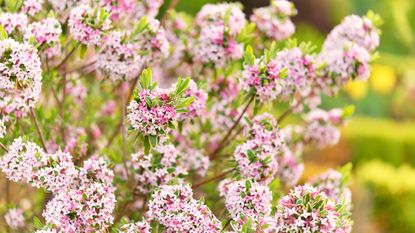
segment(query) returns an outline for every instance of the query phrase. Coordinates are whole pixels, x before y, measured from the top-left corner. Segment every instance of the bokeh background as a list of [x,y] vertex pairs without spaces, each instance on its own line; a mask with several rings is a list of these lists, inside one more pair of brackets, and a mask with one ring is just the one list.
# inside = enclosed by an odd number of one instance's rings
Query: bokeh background
[[[328,168],[342,165],[348,161],[352,161],[354,167],[352,185],[354,208],[354,232],[415,232],[415,0],[293,0],[299,12],[294,19],[297,26],[295,37],[300,41],[311,41],[319,47],[329,31],[347,15],[352,14],[364,15],[369,9],[379,14],[383,19],[380,52],[381,58],[372,65],[372,76],[369,82],[351,82],[338,97],[324,100],[323,107],[341,107],[353,103],[356,107],[355,116],[348,126],[344,128],[341,141],[337,146],[321,151],[316,151],[305,155],[306,165],[304,180],[324,171]],[[219,1],[211,0],[181,0],[175,9],[194,14],[206,3]],[[252,8],[268,5],[269,0],[241,0],[248,15],[252,12]]]

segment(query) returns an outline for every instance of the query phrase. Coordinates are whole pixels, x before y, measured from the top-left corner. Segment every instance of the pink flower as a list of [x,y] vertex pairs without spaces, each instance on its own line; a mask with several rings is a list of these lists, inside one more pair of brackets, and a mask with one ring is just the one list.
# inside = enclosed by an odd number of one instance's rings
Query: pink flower
[[24,1],[23,2],[22,11],[28,14],[29,15],[33,16],[35,15],[42,10],[42,5],[44,2],[44,0],[26,0]]
[[379,31],[374,24],[370,19],[366,17],[362,17],[355,15],[351,15],[344,18],[341,24],[337,25],[330,33],[327,38],[323,46],[323,50],[334,50],[338,49],[348,42],[352,42],[352,43],[365,49],[369,52],[374,51],[379,45],[380,40],[379,35]]
[[[69,19],[68,24],[69,29],[73,38],[81,43],[88,45],[96,45],[100,44],[103,37],[105,33],[105,30],[109,29],[111,22],[108,17],[108,13],[103,9],[99,9],[97,10],[87,5],[79,5],[71,10]],[[104,15],[104,17],[100,19],[100,15]]]
[[282,0],[272,0],[270,6],[258,8],[253,11],[253,15],[251,16],[251,20],[255,23],[257,28],[268,37],[278,41],[286,39],[290,37],[295,31],[295,27],[291,20],[290,21],[290,16],[294,16],[297,12],[294,6],[290,1]]
[[233,225],[235,230],[240,230],[242,225],[250,218],[253,222],[253,229],[257,229],[258,223],[271,214],[272,194],[268,187],[255,182],[250,180],[242,180],[240,181],[236,181],[232,183],[227,186],[228,190],[225,195],[225,204],[233,219],[237,223]]
[[204,204],[192,198],[193,193],[189,185],[175,185],[173,186],[163,185],[155,191],[149,203],[149,208],[148,215],[150,220],[156,220],[165,226],[165,231],[169,233],[178,232],[193,232],[201,233],[206,232],[219,233],[221,230],[221,223]]
[[[331,200],[323,193],[308,185],[298,186],[291,190],[289,194],[281,198],[277,207],[277,211],[275,215],[276,224],[275,225],[277,232],[295,232],[299,231],[304,232],[320,232],[324,233],[335,232],[350,232],[350,224],[347,213],[340,212],[341,210],[335,205],[341,205],[341,203],[335,203]],[[349,229],[349,231],[340,231],[347,228]]]
[[18,208],[12,208],[14,209],[9,209],[5,215],[4,216],[6,222],[9,227],[14,230],[18,230],[19,228],[23,228],[25,225],[25,221],[23,213],[23,210]]
[[187,170],[182,163],[182,157],[177,149],[173,145],[170,144],[166,145],[159,145],[151,150],[150,154],[146,155],[142,152],[139,152],[132,155],[131,169],[138,184],[136,187],[136,189],[143,193],[148,193],[158,186],[167,184],[176,178],[181,177],[187,174]]
[[42,82],[42,73],[40,60],[36,49],[27,43],[20,44],[12,39],[5,39],[0,41],[0,55],[2,58],[0,61],[0,109],[4,109],[9,114],[13,112],[18,113],[25,113],[38,101],[41,90]]

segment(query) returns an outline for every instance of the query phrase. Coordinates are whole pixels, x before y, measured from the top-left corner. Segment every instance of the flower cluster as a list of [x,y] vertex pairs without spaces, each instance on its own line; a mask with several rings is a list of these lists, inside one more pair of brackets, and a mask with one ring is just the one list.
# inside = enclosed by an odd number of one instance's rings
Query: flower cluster
[[143,221],[132,223],[124,224],[124,225],[120,227],[120,233],[151,233],[151,227],[149,223],[147,221],[143,220]]
[[325,193],[328,197],[336,201],[344,201],[347,203],[351,203],[351,194],[350,190],[346,187],[347,183],[346,183],[344,175],[340,172],[332,169],[330,169],[325,173],[312,179],[309,183],[312,185],[318,190]]
[[5,12],[7,13],[0,13],[0,24],[5,30],[8,34],[12,34],[13,32],[22,31],[24,30],[28,23],[28,19],[26,14],[20,13],[11,13]]
[[316,109],[309,113],[305,117],[305,121],[307,125],[304,131],[304,139],[306,143],[314,145],[319,148],[323,148],[328,146],[337,144],[340,138],[340,132],[338,126],[343,125],[347,116],[342,109],[333,109],[329,111],[325,111],[320,109]]
[[5,113],[20,112],[27,112],[31,108],[32,108],[39,98],[42,82],[42,73],[40,60],[38,55],[36,49],[27,43],[20,43],[12,39],[5,39],[0,41],[0,107]]
[[0,160],[0,167],[10,180],[29,183],[36,187],[43,187],[47,190],[53,192],[57,192],[67,188],[73,183],[77,173],[70,154],[59,151],[53,154],[46,153],[34,143],[28,142],[24,142],[22,138],[17,138],[9,148],[9,152]]
[[172,126],[173,122],[177,120],[177,116],[178,110],[183,110],[193,101],[193,97],[182,98],[183,93],[185,92],[190,81],[189,79],[183,80],[179,80],[176,85],[175,89],[161,89],[156,87],[156,84],[151,81],[152,75],[150,70],[144,70],[139,83],[138,93],[130,103],[128,107],[129,114],[127,116],[133,128],[145,136],[151,136],[155,137],[166,134]]
[[[289,194],[281,198],[277,207],[277,210],[275,218],[276,223],[275,226],[277,232],[350,232],[350,228],[351,226],[340,224],[343,216],[341,203],[336,203],[331,200],[323,193],[308,185],[298,186],[291,190]],[[344,229],[349,229],[348,231]]]
[[124,78],[128,80],[138,75],[141,69],[148,65],[159,63],[161,59],[167,57],[169,53],[169,44],[165,36],[165,32],[160,26],[157,20],[143,18],[140,22],[137,23],[134,30],[125,32],[121,31],[114,31],[109,33],[104,39],[103,47],[98,56],[97,62],[97,66],[105,72],[109,74],[110,79],[116,81]]
[[44,0],[26,0],[23,2],[22,11],[29,15],[33,16],[40,12],[42,10],[42,6],[44,2]]
[[232,226],[237,230],[240,230],[241,226],[250,218],[254,225],[253,228],[255,229],[263,227],[258,225],[258,224],[266,222],[264,221],[271,213],[271,208],[272,196],[271,192],[267,186],[258,183],[250,180],[242,180],[233,182],[227,185],[227,191],[225,194],[225,204],[233,219],[236,223]]
[[344,18],[341,24],[340,24],[333,29],[328,36],[323,46],[323,50],[335,50],[342,46],[346,43],[351,42],[365,49],[369,52],[374,51],[379,45],[380,40],[379,36],[379,32],[375,24],[371,19],[366,16],[362,17],[356,15],[352,15]]
[[219,233],[222,227],[220,222],[203,203],[192,198],[193,193],[189,185],[176,185],[172,186],[164,185],[155,191],[149,203],[149,208],[148,215],[151,220],[156,220],[165,226],[165,231],[170,233],[175,232],[206,232]]
[[196,16],[196,23],[201,29],[200,35],[197,41],[193,51],[195,61],[205,64],[208,63],[212,63],[220,67],[224,66],[227,60],[236,60],[241,58],[243,54],[243,45],[236,40],[236,36],[241,32],[246,23],[245,15],[243,13],[239,4],[231,3],[224,3],[220,4],[208,4],[204,6]]
[[182,158],[179,153],[179,152],[173,145],[169,144],[170,145],[160,145],[154,148],[150,151],[151,153],[146,155],[144,152],[139,152],[132,155],[132,160],[131,169],[134,173],[134,177],[137,181],[138,185],[137,184],[136,189],[143,193],[147,193],[151,192],[154,188],[158,186],[167,184],[176,178],[186,175],[187,171],[181,163]]
[[282,66],[286,69],[286,73],[287,77],[284,84],[283,97],[287,98],[295,93],[297,93],[304,97],[308,96],[311,91],[312,86],[312,82],[315,77],[315,67],[313,59],[311,55],[305,54],[299,47],[292,48],[281,51],[276,54],[275,61],[280,61]]
[[253,57],[252,50],[248,49],[246,53],[246,57],[252,55],[248,61],[246,58],[246,63],[244,67],[240,81],[241,88],[248,92],[254,92],[260,101],[262,102],[275,100],[282,92],[284,88],[285,84],[285,80],[286,76],[284,68],[281,62],[282,61],[274,60],[267,62],[263,59],[256,59]]
[[239,172],[243,178],[251,178],[259,182],[267,184],[273,180],[278,169],[278,164],[277,157],[280,152],[281,145],[283,141],[281,131],[280,133],[275,120],[270,114],[263,114],[255,117],[252,121],[252,125],[249,131],[252,136],[248,141],[236,147],[234,155],[238,168]]
[[115,196],[111,188],[101,183],[94,182],[87,185],[83,185],[75,189],[71,189],[67,192],[59,192],[52,200],[47,203],[43,216],[48,224],[52,224],[61,231],[66,232],[92,232],[103,229],[112,224],[113,218],[111,214],[115,206]]
[[207,99],[208,96],[206,92],[201,89],[198,88],[196,83],[192,80],[190,80],[189,84],[188,89],[184,92],[183,97],[190,97],[194,98],[194,99],[187,108],[187,112],[178,114],[178,117],[180,120],[189,119],[195,118],[201,116],[206,107],[206,103]]
[[61,26],[58,20],[54,18],[47,18],[37,22],[35,22],[28,25],[26,30],[24,36],[26,40],[34,39],[36,43],[40,45],[42,48],[45,47],[47,48],[45,52],[49,57],[51,57],[59,54],[61,45],[60,44],[59,37],[62,32]]
[[111,22],[109,18],[109,14],[103,9],[95,9],[88,5],[84,4],[72,9],[70,15],[68,23],[69,29],[73,38],[83,44],[90,45],[96,45],[100,44],[103,37],[105,33],[104,32],[109,29]]
[[271,4],[270,6],[258,8],[254,10],[251,20],[255,23],[258,29],[268,37],[277,41],[286,39],[292,35],[295,31],[295,27],[289,17],[296,15],[297,12],[292,2],[285,0],[271,0]]
[[302,174],[304,170],[304,165],[299,159],[287,145],[283,145],[282,150],[282,154],[278,157],[277,162],[278,160],[278,168],[277,173],[276,175],[279,179],[285,186],[290,187],[296,185]]
[[379,46],[379,36],[380,32],[377,27],[380,24],[378,16],[369,11],[368,16],[362,17],[353,15],[345,18],[342,23],[334,28],[329,34],[317,59],[324,66],[320,81],[317,85],[324,92],[328,94],[332,94],[337,92],[339,88],[346,84],[349,79],[356,80],[368,80],[370,73],[369,63],[371,60],[371,53]]
[[80,170],[79,172],[79,176],[80,184],[83,185],[88,185],[88,183],[94,182],[101,183],[108,187],[112,187],[113,185],[112,184],[114,176],[114,172],[108,167],[108,163],[105,160],[105,159],[97,155],[93,155],[88,160],[84,161],[83,166]]
[[16,230],[25,226],[25,221],[23,213],[23,210],[18,208],[12,208],[14,209],[9,209],[5,215],[4,216],[5,220],[7,224],[11,229]]

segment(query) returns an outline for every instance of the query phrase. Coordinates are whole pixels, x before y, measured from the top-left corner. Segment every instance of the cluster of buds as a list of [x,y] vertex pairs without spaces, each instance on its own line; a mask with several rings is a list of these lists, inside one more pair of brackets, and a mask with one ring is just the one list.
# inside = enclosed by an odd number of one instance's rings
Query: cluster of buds
[[297,11],[293,3],[289,1],[285,0],[271,0],[270,6],[263,7],[255,9],[251,18],[251,19],[255,24],[258,29],[268,37],[272,39],[277,41],[286,39],[290,37],[295,31],[295,26],[290,19],[290,17],[296,15]]

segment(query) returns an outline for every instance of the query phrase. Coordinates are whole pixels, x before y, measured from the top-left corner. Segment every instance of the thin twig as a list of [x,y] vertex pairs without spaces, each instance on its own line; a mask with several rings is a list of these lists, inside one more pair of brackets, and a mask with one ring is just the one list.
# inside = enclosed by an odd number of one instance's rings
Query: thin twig
[[219,152],[223,149],[226,144],[227,141],[234,129],[236,128],[243,116],[246,112],[253,101],[255,97],[255,95],[253,95],[243,110],[234,123],[222,140],[215,150],[211,153],[209,157],[212,158],[214,158],[217,154]]
[[0,142],[0,147],[6,152],[8,152],[8,150],[6,146]]
[[[109,138],[109,139],[107,143],[106,148],[109,148],[113,142],[115,138],[119,132],[121,128],[122,124],[122,120],[121,118],[117,125],[114,131]],[[128,98],[127,97],[128,102],[129,102],[134,92],[135,86],[136,86],[140,76],[139,74],[132,82],[132,84],[130,88]],[[128,106],[122,106],[125,108]]]
[[230,218],[229,218],[222,229],[221,233],[222,232],[224,232],[228,226],[229,226],[232,219]]
[[129,177],[129,170],[127,164],[127,158],[126,139],[127,138],[126,135],[125,125],[126,107],[125,109],[126,102],[124,93],[121,93],[121,103],[122,101],[121,108],[121,126],[122,144],[122,158],[125,171],[126,169],[127,177]]
[[54,69],[58,70],[61,66],[65,64],[66,62],[72,55],[76,50],[79,47],[80,43],[78,42],[72,49],[64,58]]
[[300,106],[305,98],[300,99],[294,106],[292,106],[289,108],[284,112],[283,113],[279,118],[278,116],[277,122],[278,124],[282,124],[280,123],[285,119],[292,113],[294,109]]
[[214,181],[220,179],[224,177],[235,170],[235,168],[228,170],[220,174],[203,181],[197,184],[193,185],[192,184],[192,189],[195,189],[203,185],[212,181]]
[[161,21],[161,25],[165,25],[164,24],[167,19],[168,15],[168,13],[170,10],[175,8],[179,1],[180,0],[171,0],[166,10],[162,16]]
[[63,74],[63,75],[78,71],[80,71],[84,69],[89,67],[90,66],[94,65],[97,61],[95,60],[86,64],[82,65],[81,66],[68,71],[64,71]]
[[46,153],[48,153],[47,147],[46,146],[45,139],[40,128],[40,126],[35,113],[33,109],[34,108],[30,108],[30,111],[31,117],[35,125],[36,130],[38,134],[43,148]]

